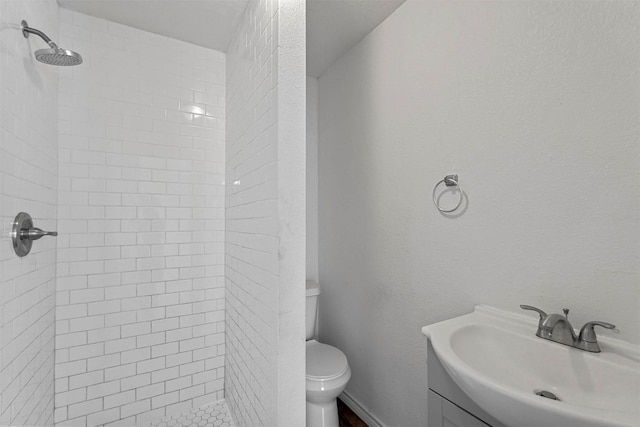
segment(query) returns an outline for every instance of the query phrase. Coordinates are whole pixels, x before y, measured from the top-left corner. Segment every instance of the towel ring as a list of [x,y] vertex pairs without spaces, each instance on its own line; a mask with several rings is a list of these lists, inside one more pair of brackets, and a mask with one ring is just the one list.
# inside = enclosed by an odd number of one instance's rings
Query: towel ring
[[[459,208],[463,200],[464,194],[462,189],[458,182],[458,175],[447,175],[434,186],[433,193],[432,195],[434,204],[439,211],[445,213],[449,213],[453,212]],[[460,193],[460,197],[458,202],[454,208],[447,210],[442,208],[438,203],[436,195],[436,190],[441,183],[445,183],[446,187],[457,186]]]

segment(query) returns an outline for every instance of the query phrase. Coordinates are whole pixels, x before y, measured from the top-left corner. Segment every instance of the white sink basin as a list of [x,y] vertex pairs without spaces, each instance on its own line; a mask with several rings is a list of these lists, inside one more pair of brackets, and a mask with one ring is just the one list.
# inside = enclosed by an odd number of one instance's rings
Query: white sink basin
[[[573,427],[640,426],[640,347],[618,340],[599,337],[602,353],[590,353],[536,337],[537,319],[484,306],[477,306],[473,313],[424,327],[422,331],[430,340],[437,356],[449,374],[461,389],[484,410],[506,425],[514,427]],[[541,391],[552,392],[560,401],[553,400],[535,394]]]

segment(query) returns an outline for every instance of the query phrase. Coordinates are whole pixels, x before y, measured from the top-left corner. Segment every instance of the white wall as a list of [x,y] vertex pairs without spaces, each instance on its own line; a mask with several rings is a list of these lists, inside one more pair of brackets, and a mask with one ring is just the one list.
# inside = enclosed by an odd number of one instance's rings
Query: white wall
[[58,68],[39,63],[34,58],[33,51],[48,47],[38,36],[23,38],[19,23],[24,19],[33,27],[40,29],[56,40],[58,33],[58,6],[54,0],[23,1],[19,0],[1,0],[0,5],[0,226],[2,241],[0,248],[0,425],[51,425],[53,420],[54,330],[56,242],[54,238],[44,238],[35,242],[29,255],[21,258],[14,253],[10,237],[12,222],[20,211],[30,212],[36,227],[53,231],[56,227],[57,181],[57,139]]
[[306,166],[307,170],[306,179],[306,279],[317,283],[319,279],[318,264],[318,80],[313,77],[307,77],[306,88],[307,111],[306,124],[307,128],[306,135]]
[[81,52],[86,62],[60,77],[60,110],[58,279],[56,321],[56,424],[98,426],[119,420],[119,424],[132,425],[223,399],[224,379],[224,192],[225,54],[61,8],[61,46]]
[[[519,303],[533,304],[553,313],[569,306],[575,326],[596,318],[618,324],[621,339],[640,344],[640,190],[638,128],[640,89],[638,84],[640,4],[633,2],[582,2],[424,1],[410,0],[319,78],[319,109],[320,315],[321,339],[345,350],[354,374],[346,390],[388,426],[418,426],[426,423],[425,341],[419,330],[424,325],[472,311],[474,304],[488,304],[517,312]],[[432,187],[448,173],[457,173],[469,199],[462,213],[451,217],[440,215],[431,202]]]
[[305,198],[305,136],[304,1],[250,1],[228,51],[227,62],[226,240],[226,333],[225,395],[234,419],[239,426],[297,426],[305,423],[304,360]]

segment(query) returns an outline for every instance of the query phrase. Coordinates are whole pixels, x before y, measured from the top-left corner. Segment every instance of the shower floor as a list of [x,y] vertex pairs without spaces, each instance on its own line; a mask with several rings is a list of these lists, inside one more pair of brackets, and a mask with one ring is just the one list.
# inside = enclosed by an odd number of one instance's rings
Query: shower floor
[[190,410],[187,412],[170,416],[166,416],[160,419],[144,424],[144,427],[235,427],[225,402],[224,400]]

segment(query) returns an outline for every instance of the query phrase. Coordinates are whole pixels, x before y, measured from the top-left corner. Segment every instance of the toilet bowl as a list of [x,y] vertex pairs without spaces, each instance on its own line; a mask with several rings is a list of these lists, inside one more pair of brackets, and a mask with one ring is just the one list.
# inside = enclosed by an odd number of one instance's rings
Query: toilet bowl
[[306,342],[306,389],[307,427],[338,427],[338,417],[336,399],[345,388],[351,376],[351,371],[344,353],[334,347],[312,340]]
[[343,352],[332,346],[324,344],[312,339],[315,329],[317,310],[317,297],[320,291],[317,284],[307,283],[306,312],[307,333],[306,352],[306,419],[307,427],[339,427],[336,398],[345,388],[351,376],[351,371],[346,357]]

